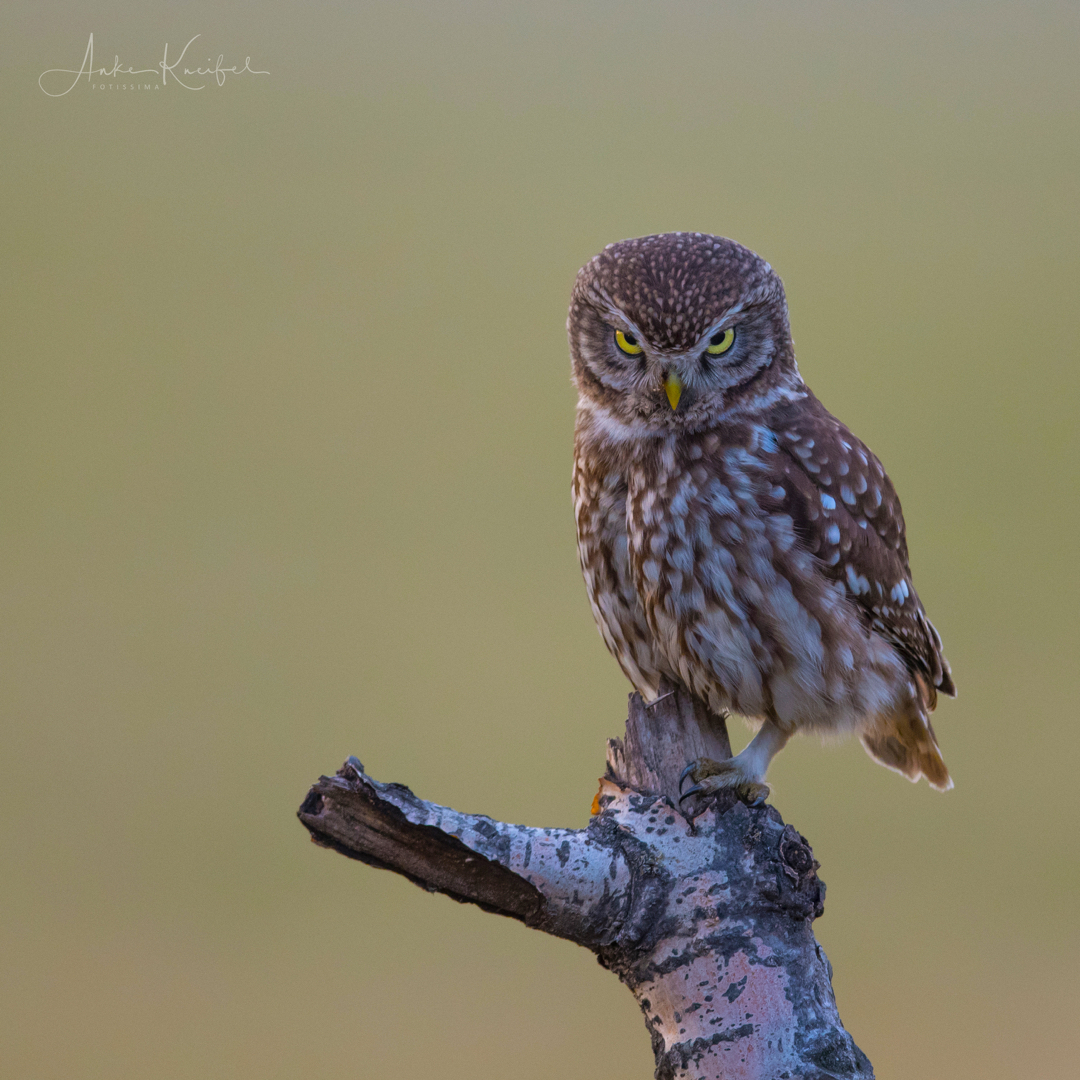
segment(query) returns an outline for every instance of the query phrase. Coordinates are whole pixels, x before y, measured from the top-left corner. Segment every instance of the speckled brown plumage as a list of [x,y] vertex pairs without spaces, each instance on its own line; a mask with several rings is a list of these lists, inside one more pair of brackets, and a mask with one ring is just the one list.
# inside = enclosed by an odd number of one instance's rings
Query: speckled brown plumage
[[[872,757],[914,779],[924,774],[936,788],[952,786],[929,721],[938,692],[956,693],[939,639],[912,586],[901,505],[878,459],[806,388],[795,362],[782,283],[766,262],[732,240],[678,232],[614,243],[579,271],[568,322],[574,381],[579,393],[573,485],[581,562],[597,626],[628,678],[648,700],[656,696],[661,677],[681,682],[717,712],[734,711],[762,726],[749,748],[729,763],[700,762],[691,770],[699,791],[734,786],[762,795],[768,761],[794,731],[857,732]],[[721,356],[707,350],[730,329],[735,340]],[[616,343],[617,330],[626,335],[635,356]],[[674,403],[665,386],[680,387]]]

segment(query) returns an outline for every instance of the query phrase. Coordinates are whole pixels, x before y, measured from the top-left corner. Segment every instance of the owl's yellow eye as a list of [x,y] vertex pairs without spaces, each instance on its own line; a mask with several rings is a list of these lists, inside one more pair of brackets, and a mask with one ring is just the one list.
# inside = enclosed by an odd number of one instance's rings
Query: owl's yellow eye
[[643,352],[643,349],[633,334],[627,334],[620,330],[615,330],[615,340],[618,347],[622,352],[628,355],[637,355]]
[[709,340],[706,352],[712,355],[719,355],[728,351],[734,343],[735,337],[735,332],[733,328],[729,328],[713,335]]

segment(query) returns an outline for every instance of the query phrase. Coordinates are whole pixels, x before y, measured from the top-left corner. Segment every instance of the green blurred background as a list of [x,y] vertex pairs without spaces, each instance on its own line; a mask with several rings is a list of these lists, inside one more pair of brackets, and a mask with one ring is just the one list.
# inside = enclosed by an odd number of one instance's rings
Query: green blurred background
[[[594,628],[577,567],[569,488],[573,409],[563,320],[575,270],[608,241],[678,228],[727,234],[761,252],[785,278],[801,369],[816,393],[880,454],[904,499],[917,586],[944,637],[961,692],[935,720],[957,787],[945,797],[872,765],[857,744],[792,743],[771,770],[775,805],[813,842],[830,894],[816,930],[833,963],[841,1016],[883,1079],[1075,1077],[1080,1049],[1078,622],[1078,356],[1080,13],[1069,3],[385,3],[102,3],[6,4],[2,36],[0,559],[0,1074],[10,1078],[649,1077],[653,1058],[634,1000],[588,953],[313,847],[293,815],[311,782],[355,752],[375,775],[459,808],[532,824],[584,826],[608,736],[621,732],[628,688]],[[98,63],[149,66],[199,32],[191,54],[270,70],[202,90],[40,92],[45,68],[78,66],[92,30]]]

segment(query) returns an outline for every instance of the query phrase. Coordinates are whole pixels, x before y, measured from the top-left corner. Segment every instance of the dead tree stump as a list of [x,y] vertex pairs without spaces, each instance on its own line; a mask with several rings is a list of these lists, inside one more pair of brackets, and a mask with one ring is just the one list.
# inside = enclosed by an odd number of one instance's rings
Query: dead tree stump
[[697,805],[690,820],[678,808],[678,775],[690,757],[730,757],[726,727],[684,692],[670,690],[650,707],[632,694],[625,739],[609,741],[607,771],[593,805],[594,815],[584,830],[537,828],[501,823],[482,815],[464,814],[417,798],[406,786],[373,781],[356,758],[312,787],[297,815],[317,843],[376,867],[392,870],[425,887],[587,947],[631,989],[642,1009],[656,1059],[656,1080],[873,1080],[873,1068],[840,1023],[831,984],[831,967],[810,926],[823,910],[824,888],[809,843],[770,806],[752,807],[722,796]]

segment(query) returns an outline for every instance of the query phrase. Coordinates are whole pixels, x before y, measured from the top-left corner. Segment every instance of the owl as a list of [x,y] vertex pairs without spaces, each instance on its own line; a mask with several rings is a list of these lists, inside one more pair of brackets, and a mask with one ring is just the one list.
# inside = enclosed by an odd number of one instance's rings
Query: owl
[[939,634],[927,617],[912,582],[901,506],[891,482],[874,454],[822,405],[803,381],[796,363],[783,285],[767,261],[730,239],[698,233],[670,233],[612,243],[578,272],[567,320],[573,379],[578,395],[574,451],[573,492],[580,562],[595,620],[606,645],[647,703],[656,700],[663,680],[686,688],[718,715],[739,714],[757,730],[747,747],[728,761],[690,761],[682,777],[683,798],[731,788],[750,803],[765,799],[768,763],[796,731],[858,735],[872,759],[943,791],[953,786],[929,719],[939,693],[956,695]]

